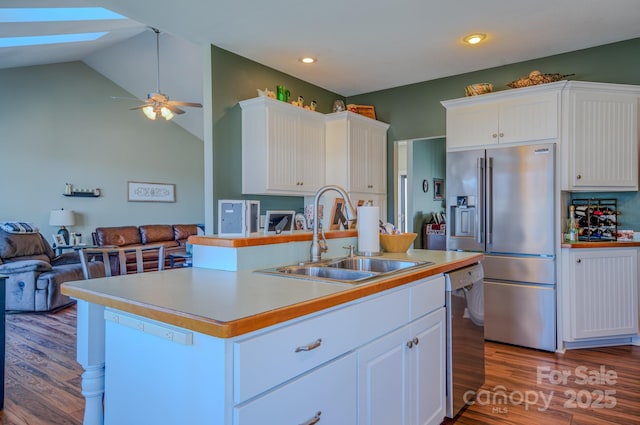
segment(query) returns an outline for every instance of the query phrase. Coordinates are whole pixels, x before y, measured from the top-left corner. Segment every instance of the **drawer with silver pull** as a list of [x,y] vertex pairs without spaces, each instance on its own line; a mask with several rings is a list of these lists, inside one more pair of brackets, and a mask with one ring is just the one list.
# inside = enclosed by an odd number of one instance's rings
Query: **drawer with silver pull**
[[338,424],[353,424],[357,423],[356,400],[356,375],[357,371],[355,354],[351,353],[294,380],[262,396],[234,408],[234,425],[279,424],[305,425]]
[[237,341],[233,343],[234,383],[234,404],[241,403],[271,388],[314,368],[364,344],[378,336],[397,328],[408,322],[410,309],[410,292],[407,287],[384,295],[378,296],[302,320],[287,326],[260,333]]

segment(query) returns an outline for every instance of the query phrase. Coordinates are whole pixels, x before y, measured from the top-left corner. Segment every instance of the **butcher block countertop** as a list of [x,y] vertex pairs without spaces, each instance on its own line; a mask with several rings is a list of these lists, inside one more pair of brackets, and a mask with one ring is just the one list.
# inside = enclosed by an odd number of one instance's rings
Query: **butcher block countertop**
[[640,247],[640,241],[606,241],[602,242],[587,242],[565,243],[560,246],[563,248],[570,248],[574,249],[587,248],[621,248],[636,247]]
[[216,337],[230,338],[352,301],[424,278],[477,263],[483,259],[482,254],[447,251],[411,250],[401,254],[384,254],[384,257],[434,262],[434,264],[391,273],[383,277],[376,277],[359,284],[334,283],[262,274],[251,271],[226,271],[201,268],[185,268],[64,283],[61,288],[64,295],[113,308]]
[[[190,236],[188,240],[190,244],[199,245],[238,248],[242,247],[277,244],[281,243],[311,241],[312,239],[312,231],[295,231],[288,233],[283,233],[278,235],[272,234],[265,235],[258,233],[243,237],[198,236]],[[351,237],[357,237],[357,230],[352,230],[330,231],[325,231],[325,238],[329,239]]]

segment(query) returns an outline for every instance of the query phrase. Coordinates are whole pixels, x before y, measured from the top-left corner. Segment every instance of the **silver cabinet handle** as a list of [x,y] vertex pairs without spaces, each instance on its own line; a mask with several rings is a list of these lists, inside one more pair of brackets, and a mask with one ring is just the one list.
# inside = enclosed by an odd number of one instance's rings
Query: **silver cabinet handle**
[[413,346],[417,346],[419,343],[419,339],[416,337],[415,337],[411,340],[407,341],[406,346],[411,349]]
[[299,425],[313,425],[317,423],[321,420],[321,416],[320,418],[322,412],[320,411],[318,411],[315,416],[311,419]]
[[492,139],[493,137],[494,139],[498,137],[497,133],[493,133],[492,135]]
[[322,341],[320,338],[308,345],[304,346],[300,346],[295,349],[295,352],[311,351],[317,348],[321,345]]
[[577,180],[579,180],[583,177],[579,174],[576,176]]
[[502,132],[500,132],[499,135],[500,138],[503,138],[504,137],[504,133]]

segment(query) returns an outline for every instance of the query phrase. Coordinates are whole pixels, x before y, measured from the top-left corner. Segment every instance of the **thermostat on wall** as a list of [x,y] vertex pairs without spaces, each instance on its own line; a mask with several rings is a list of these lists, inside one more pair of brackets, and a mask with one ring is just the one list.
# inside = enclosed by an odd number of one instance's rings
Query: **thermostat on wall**
[[260,201],[252,200],[218,200],[218,236],[247,236],[252,233],[258,232],[259,228],[260,208]]

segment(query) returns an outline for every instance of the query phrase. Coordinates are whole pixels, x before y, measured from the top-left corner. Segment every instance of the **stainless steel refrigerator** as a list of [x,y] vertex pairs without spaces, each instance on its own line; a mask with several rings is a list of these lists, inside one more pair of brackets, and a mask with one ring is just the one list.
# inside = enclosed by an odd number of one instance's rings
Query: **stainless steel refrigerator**
[[534,145],[452,152],[447,153],[446,189],[448,218],[447,233],[447,250],[484,251],[485,297],[485,339],[550,351],[556,349],[555,264],[554,224],[555,144]]

